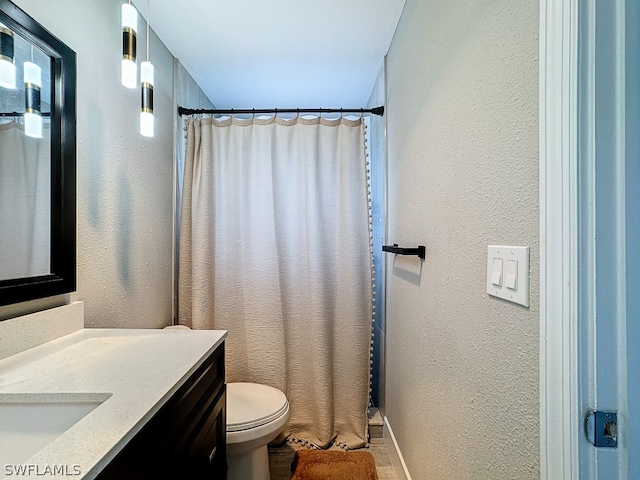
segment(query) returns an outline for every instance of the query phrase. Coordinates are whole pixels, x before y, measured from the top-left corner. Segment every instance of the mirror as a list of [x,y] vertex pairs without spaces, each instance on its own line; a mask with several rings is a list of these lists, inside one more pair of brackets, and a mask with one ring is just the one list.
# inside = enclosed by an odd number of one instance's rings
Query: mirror
[[[0,53],[0,79],[0,206],[0,223],[3,227],[0,237],[0,280],[39,276],[50,274],[50,213],[51,155],[50,148],[51,82],[50,59],[48,55],[5,25],[0,22]],[[27,108],[26,102],[34,96],[27,94],[29,90],[40,92],[39,109],[29,108],[36,113],[25,115]],[[40,82],[26,88],[30,68],[40,75]]]
[[75,255],[76,251],[75,208],[75,92],[76,64],[75,53],[9,0],[0,0],[0,306],[68,292],[75,290]]

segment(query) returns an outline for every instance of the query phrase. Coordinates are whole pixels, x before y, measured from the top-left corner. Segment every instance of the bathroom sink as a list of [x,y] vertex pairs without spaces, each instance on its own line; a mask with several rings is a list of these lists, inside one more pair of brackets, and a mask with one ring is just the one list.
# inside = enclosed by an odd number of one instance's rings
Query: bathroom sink
[[58,437],[109,398],[112,394],[82,394],[0,394],[0,465],[15,464],[24,462]]

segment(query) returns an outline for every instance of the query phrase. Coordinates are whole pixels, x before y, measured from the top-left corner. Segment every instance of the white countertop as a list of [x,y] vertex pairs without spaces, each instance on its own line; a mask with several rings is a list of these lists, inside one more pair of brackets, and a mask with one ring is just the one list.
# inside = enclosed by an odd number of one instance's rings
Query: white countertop
[[[66,465],[71,472],[76,465],[82,474],[71,478],[92,479],[100,472],[199,366],[204,360],[227,337],[224,331],[97,329],[84,329],[0,360],[0,397],[20,399],[23,393],[25,402],[36,393],[40,398],[50,393],[52,401],[63,397],[80,401],[95,398],[104,402],[32,457],[19,463],[36,465],[40,473],[17,478],[60,478],[60,474],[49,477],[41,474],[48,465]],[[5,473],[5,466],[1,464],[0,479]]]

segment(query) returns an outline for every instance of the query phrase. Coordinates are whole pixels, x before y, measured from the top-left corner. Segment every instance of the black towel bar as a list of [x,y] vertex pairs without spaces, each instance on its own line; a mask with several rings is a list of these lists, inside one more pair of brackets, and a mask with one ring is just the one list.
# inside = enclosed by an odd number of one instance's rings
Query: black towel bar
[[382,251],[402,255],[415,255],[422,259],[426,259],[426,247],[422,245],[417,246],[417,248],[411,248],[399,247],[397,243],[393,245],[382,245]]

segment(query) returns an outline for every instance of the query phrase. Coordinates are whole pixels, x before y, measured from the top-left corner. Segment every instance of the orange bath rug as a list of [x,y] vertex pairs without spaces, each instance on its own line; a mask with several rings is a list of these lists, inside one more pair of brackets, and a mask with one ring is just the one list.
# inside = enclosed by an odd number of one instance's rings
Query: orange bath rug
[[375,464],[372,453],[362,451],[297,450],[292,468],[294,472],[290,480],[378,480]]

